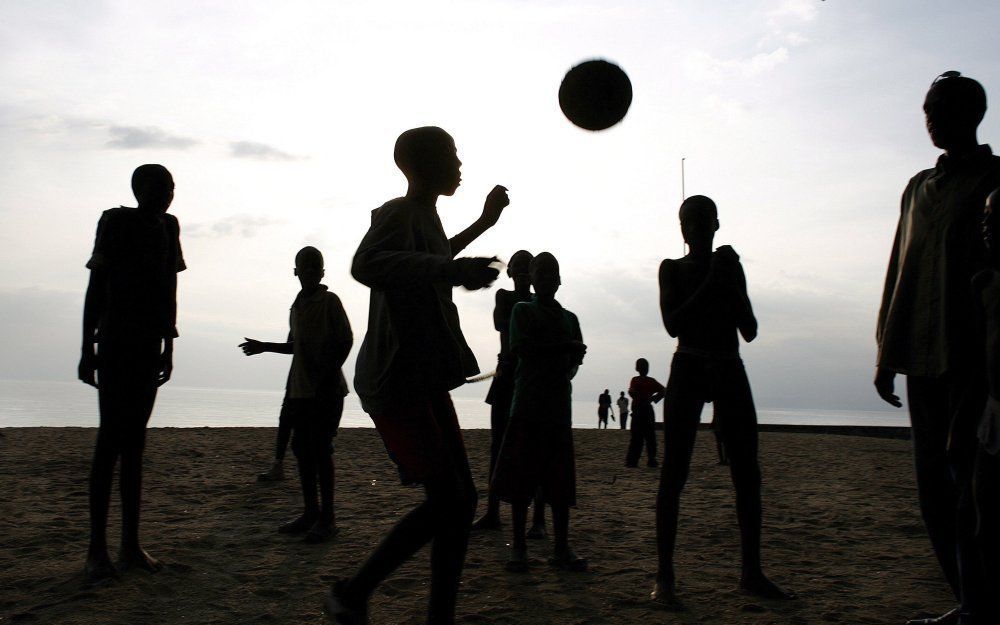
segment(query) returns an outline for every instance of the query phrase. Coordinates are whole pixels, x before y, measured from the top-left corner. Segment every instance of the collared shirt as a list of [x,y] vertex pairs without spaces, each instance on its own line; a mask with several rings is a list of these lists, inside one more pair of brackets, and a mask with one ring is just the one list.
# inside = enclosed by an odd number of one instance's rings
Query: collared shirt
[[87,269],[105,271],[107,275],[105,305],[98,323],[98,340],[109,340],[129,337],[170,338],[177,337],[176,322],[176,274],[186,268],[179,240],[179,223],[174,215],[121,206],[104,211],[98,223],[92,255],[86,264]]
[[480,373],[478,364],[462,333],[457,309],[452,300],[452,287],[445,275],[453,256],[435,207],[421,205],[405,198],[397,198],[372,211],[372,223],[354,257],[351,275],[371,289],[367,331],[358,355],[354,384],[364,409],[370,413],[380,412],[393,403],[418,401],[432,393],[450,390],[463,384],[466,378]]
[[982,370],[983,338],[976,299],[971,283],[972,276],[985,265],[980,223],[986,196],[1000,185],[1000,157],[994,156],[986,144],[962,158],[940,157],[935,168],[922,171],[912,178],[902,196],[900,218],[888,267],[877,327],[878,366],[903,374],[927,377],[938,377],[950,371],[969,369]]
[[288,378],[286,393],[288,398],[312,398],[328,393],[334,393],[342,397],[348,395],[348,387],[341,367],[353,344],[353,336],[347,315],[338,296],[328,290],[325,285],[320,285],[316,291],[306,297],[300,292],[290,309],[290,327],[289,340],[293,345],[293,356]]

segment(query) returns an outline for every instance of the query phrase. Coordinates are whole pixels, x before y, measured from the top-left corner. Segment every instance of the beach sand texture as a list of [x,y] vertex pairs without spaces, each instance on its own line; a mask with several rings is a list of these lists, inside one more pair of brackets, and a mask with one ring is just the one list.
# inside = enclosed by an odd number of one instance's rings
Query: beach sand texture
[[[654,512],[658,470],[622,467],[627,432],[575,430],[580,504],[571,518],[571,542],[592,563],[589,573],[556,572],[546,564],[551,541],[531,541],[532,571],[523,575],[504,571],[509,530],[472,535],[458,607],[458,623],[505,624],[718,624],[899,623],[924,611],[939,613],[952,606],[918,514],[909,441],[816,434],[762,433],[760,454],[764,476],[764,562],[769,575],[801,598],[785,604],[758,600],[739,593],[738,535],[728,470],[715,464],[712,435],[701,432],[682,504],[677,560],[680,591],[689,606],[686,613],[665,612],[647,601],[655,573]],[[351,573],[395,520],[421,498],[420,490],[402,487],[374,429],[344,429],[338,438],[336,489],[339,536],[326,545],[310,546],[274,532],[277,525],[297,514],[300,499],[290,451],[284,483],[258,484],[254,476],[268,465],[274,442],[274,429],[151,429],[147,443],[142,530],[145,547],[167,565],[155,576],[137,571],[101,586],[84,586],[82,568],[88,536],[87,477],[95,430],[76,428],[3,429],[0,457],[0,623],[256,624],[324,624],[320,605],[331,579]],[[371,604],[372,624],[422,624],[429,580],[427,548],[396,572],[376,593]],[[464,433],[478,487],[485,491],[490,433],[473,429]],[[112,503],[108,542],[118,544],[119,507]]]

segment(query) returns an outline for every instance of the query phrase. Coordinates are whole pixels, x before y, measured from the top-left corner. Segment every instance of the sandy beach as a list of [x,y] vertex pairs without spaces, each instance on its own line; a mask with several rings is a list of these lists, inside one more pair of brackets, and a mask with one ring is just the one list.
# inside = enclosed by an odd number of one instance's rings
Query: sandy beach
[[[471,540],[458,608],[459,623],[520,624],[745,623],[749,624],[862,623],[900,624],[925,610],[936,614],[952,606],[918,513],[909,441],[836,435],[762,432],[761,459],[764,476],[764,560],[768,574],[800,598],[784,604],[757,600],[738,592],[738,536],[728,470],[716,465],[711,435],[700,434],[682,507],[677,561],[680,590],[688,605],[687,613],[664,612],[647,601],[655,570],[654,502],[658,471],[645,468],[626,470],[622,465],[627,432],[575,430],[580,504],[571,520],[571,541],[592,564],[589,573],[559,573],[546,565],[550,541],[532,542],[532,571],[518,575],[504,571],[508,531],[477,534]],[[82,428],[8,428],[0,442],[0,623],[133,623],[138,624],[325,623],[319,605],[331,579],[350,573],[392,523],[422,497],[419,490],[401,487],[374,429],[342,429],[336,457],[339,537],[315,547],[274,532],[278,524],[296,515],[299,497],[290,453],[285,483],[257,484],[254,476],[268,464],[275,430],[263,428],[152,429],[148,436],[142,529],[145,547],[167,565],[158,575],[134,572],[102,585],[86,586],[81,573],[87,541],[87,475],[95,430]],[[426,548],[379,589],[371,605],[372,624],[422,624],[427,591],[428,552]],[[485,488],[489,432],[471,429],[464,434],[478,486]],[[117,545],[119,508],[112,503],[109,542]]]

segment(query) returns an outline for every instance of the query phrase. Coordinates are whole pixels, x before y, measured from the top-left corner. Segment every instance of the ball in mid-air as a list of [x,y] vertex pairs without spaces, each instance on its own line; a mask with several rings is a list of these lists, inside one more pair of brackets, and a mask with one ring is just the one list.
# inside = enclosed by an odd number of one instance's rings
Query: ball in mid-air
[[586,61],[575,66],[568,71],[560,86],[558,95],[560,107],[567,118],[578,127],[593,131],[604,130],[620,122],[626,114],[632,101],[632,85],[627,75],[619,66],[605,60],[596,59]]

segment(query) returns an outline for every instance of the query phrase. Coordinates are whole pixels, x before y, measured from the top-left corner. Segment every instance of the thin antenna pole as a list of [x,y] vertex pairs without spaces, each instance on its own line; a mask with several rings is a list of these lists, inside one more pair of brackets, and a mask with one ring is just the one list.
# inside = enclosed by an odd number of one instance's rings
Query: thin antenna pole
[[681,157],[681,172],[682,194],[682,203],[686,199],[685,184],[685,163],[686,157]]

